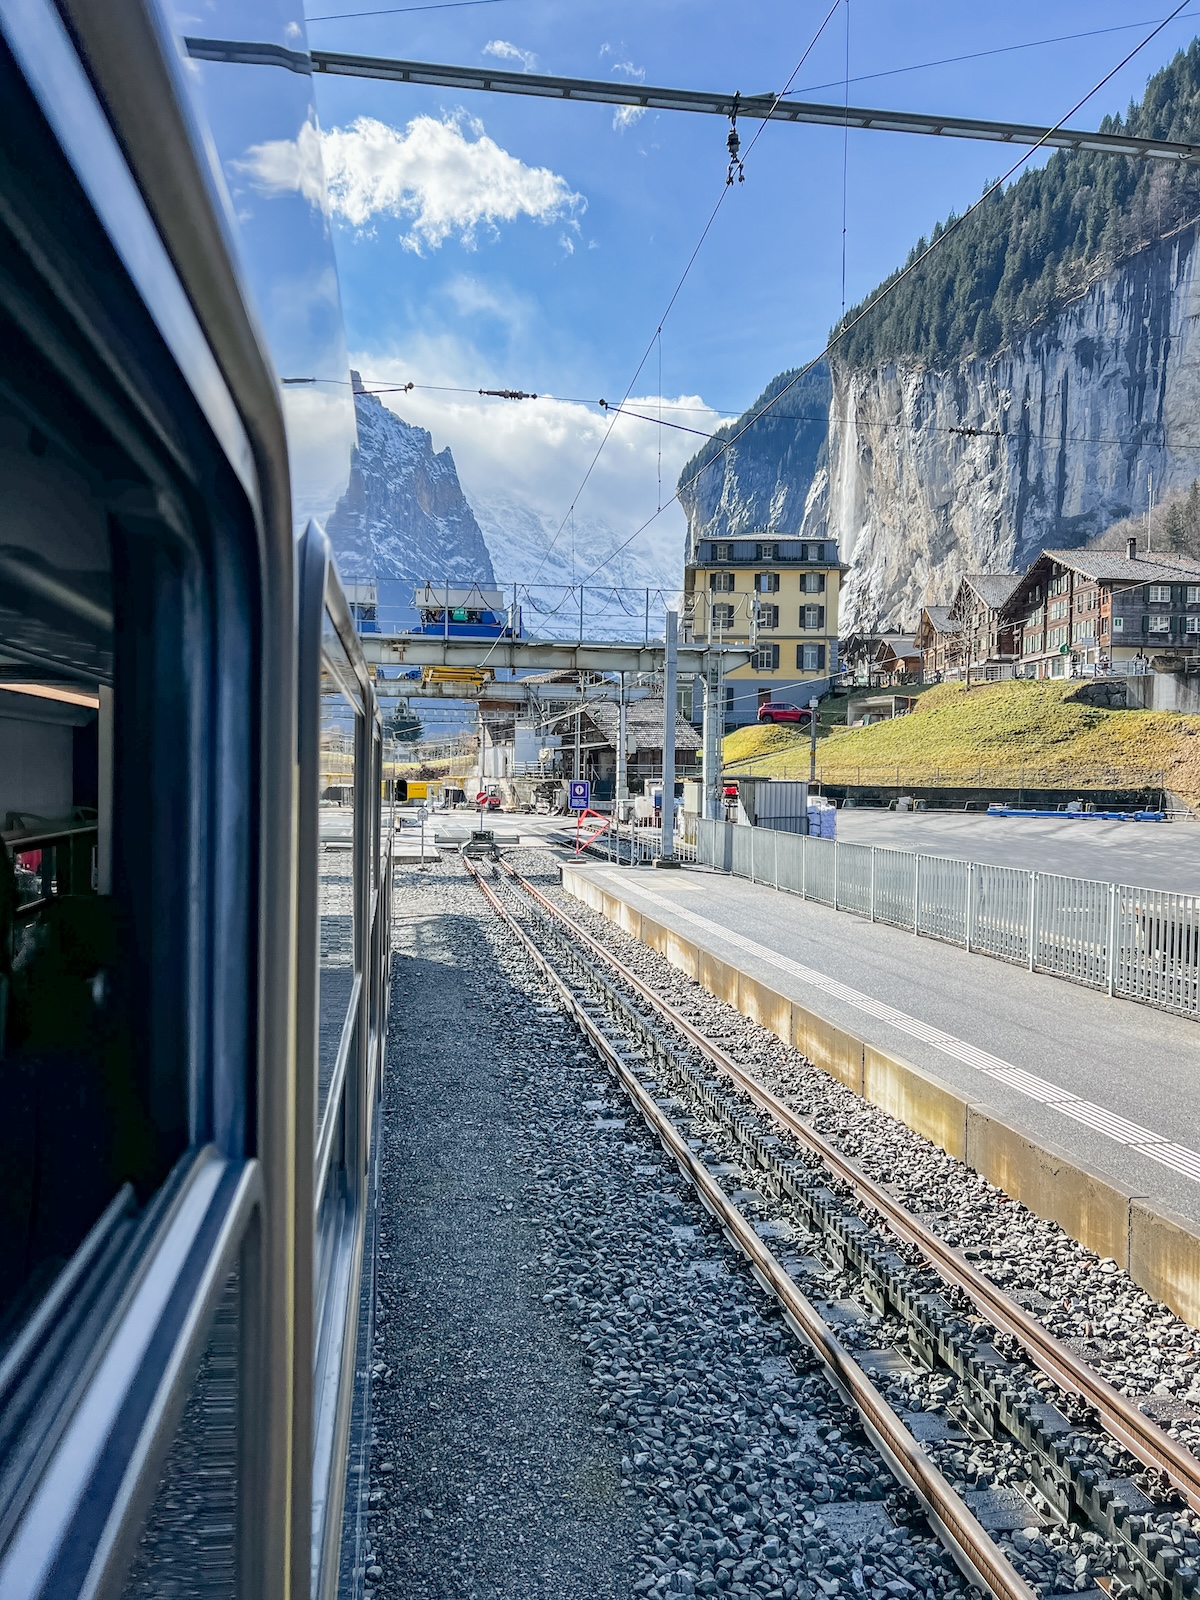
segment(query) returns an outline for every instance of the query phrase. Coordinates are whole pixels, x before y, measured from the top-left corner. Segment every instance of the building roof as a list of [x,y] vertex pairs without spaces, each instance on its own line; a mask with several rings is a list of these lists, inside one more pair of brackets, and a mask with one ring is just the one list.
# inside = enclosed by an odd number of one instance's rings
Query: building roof
[[525,674],[519,681],[528,684],[539,685],[566,685],[577,686],[580,675],[577,670],[562,668]]
[[1038,559],[1048,558],[1088,578],[1104,581],[1143,582],[1166,582],[1188,578],[1195,580],[1200,576],[1200,562],[1186,556],[1173,554],[1162,557],[1141,555],[1131,559],[1118,552],[1084,548],[1080,549],[1044,549]]
[[[648,698],[626,706],[626,733],[628,752],[632,754],[644,749],[661,749],[664,729],[664,704],[662,699]],[[585,713],[604,737],[615,747],[618,735],[619,707],[616,701],[599,701],[588,706]],[[691,725],[677,714],[675,725],[676,751],[695,751],[701,749],[701,740]]]
[[889,654],[897,659],[917,657],[920,653],[917,647],[915,638],[910,636],[890,637],[881,641],[875,652],[875,660],[884,660]]
[[[661,750],[664,730],[664,703],[662,699],[649,698],[628,703],[626,707],[626,731],[627,753],[632,756],[643,750]],[[601,737],[615,749],[619,730],[619,705],[614,699],[585,703],[582,708],[583,716],[591,722]],[[693,752],[701,749],[701,740],[691,725],[677,714],[675,728],[676,752]],[[556,720],[573,719],[575,714],[572,710]]]
[[872,632],[854,632],[846,636],[840,643],[839,649],[843,656],[850,652],[861,650],[873,651],[882,642],[905,637],[901,629],[888,627]]
[[928,619],[931,628],[937,633],[952,634],[960,631],[959,625],[952,619],[952,607],[948,605],[927,605],[922,608],[922,617]]
[[998,574],[967,574],[962,581],[969,586],[983,603],[991,609],[998,610],[1004,606],[1021,580],[1021,573],[1002,573]]

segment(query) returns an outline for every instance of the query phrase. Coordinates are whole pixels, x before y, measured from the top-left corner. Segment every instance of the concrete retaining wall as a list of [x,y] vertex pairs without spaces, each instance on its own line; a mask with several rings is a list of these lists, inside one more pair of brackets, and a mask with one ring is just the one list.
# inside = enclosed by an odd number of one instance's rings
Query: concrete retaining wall
[[1200,1226],[1118,1185],[1065,1152],[1012,1125],[987,1106],[968,1100],[911,1064],[874,1047],[634,907],[579,872],[564,867],[563,883],[568,892],[649,946],[709,991],[787,1042],[839,1082],[917,1132],[1037,1214],[1056,1223],[1090,1251],[1116,1261],[1148,1294],[1200,1329]]
[[1123,679],[1126,692],[1125,704],[1130,708],[1200,714],[1200,673],[1180,671],[1159,671],[1155,670],[1143,676]]

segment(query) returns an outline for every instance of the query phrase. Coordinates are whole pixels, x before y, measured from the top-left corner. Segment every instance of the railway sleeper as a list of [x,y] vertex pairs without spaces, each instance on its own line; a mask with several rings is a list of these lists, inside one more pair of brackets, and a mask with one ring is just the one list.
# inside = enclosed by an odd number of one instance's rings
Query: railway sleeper
[[965,1390],[956,1409],[990,1436],[1008,1435],[1028,1453],[1032,1489],[1058,1516],[1082,1522],[1111,1541],[1118,1553],[1118,1576],[1148,1600],[1193,1600],[1200,1592],[1200,1572],[1181,1558],[1166,1535],[1148,1526],[1144,1514],[1152,1505],[1130,1479],[1099,1472],[1088,1458],[1095,1445],[991,1346],[991,1325],[964,1319],[941,1293],[924,1286],[921,1279],[941,1283],[934,1272],[878,1238],[870,1222],[848,1208],[853,1202],[834,1190],[817,1164],[781,1154],[783,1140],[765,1131],[743,1099],[684,1058],[692,1047],[679,1045],[643,1013],[565,939],[547,916],[538,932],[549,933],[558,955],[579,983],[579,1004],[598,1026],[602,1018],[637,1040],[637,1056],[657,1082],[678,1091],[740,1146],[772,1195],[786,1199],[839,1274],[858,1276],[862,1295],[883,1318],[894,1314],[903,1325],[909,1349],[925,1368],[949,1372]]

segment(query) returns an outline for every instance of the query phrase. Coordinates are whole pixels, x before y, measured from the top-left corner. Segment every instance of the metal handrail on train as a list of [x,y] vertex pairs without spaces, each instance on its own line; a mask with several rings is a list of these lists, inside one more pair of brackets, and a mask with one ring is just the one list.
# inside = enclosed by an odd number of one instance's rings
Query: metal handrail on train
[[[0,843],[16,866],[16,857],[35,852],[55,851],[54,869],[55,889],[53,893],[42,892],[30,899],[19,900],[13,912],[15,920],[26,920],[40,911],[57,895],[94,891],[95,885],[95,856],[98,834],[98,821],[94,817],[59,821],[40,818],[34,823],[0,832]],[[65,844],[68,848],[65,874],[56,852]],[[80,860],[85,851],[86,859]]]

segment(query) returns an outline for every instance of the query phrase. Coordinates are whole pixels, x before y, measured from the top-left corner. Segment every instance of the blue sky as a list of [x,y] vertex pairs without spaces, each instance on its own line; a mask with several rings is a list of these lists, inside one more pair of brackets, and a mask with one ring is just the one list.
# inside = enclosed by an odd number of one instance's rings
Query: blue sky
[[[605,422],[578,402],[623,394],[724,183],[726,125],[712,117],[652,112],[625,124],[608,108],[319,77],[316,93],[338,205],[334,226],[350,353],[366,377],[469,388],[513,386],[560,398],[523,406],[419,390],[391,402],[408,419],[431,427],[437,447],[451,444],[472,497],[529,495],[548,524],[566,511]],[[846,158],[846,303],[857,301],[948,211],[963,208],[1014,159],[1008,147],[777,124],[767,127],[746,162],[746,183],[731,190],[663,331],[661,393],[683,409],[664,414],[699,428],[746,406],[775,372],[817,354],[842,307],[843,153]],[[706,0],[517,0],[372,17],[316,18],[377,8],[376,0],[309,0],[311,44],[429,61],[531,63],[544,72],[756,93],[783,87],[831,3],[718,3]],[[840,100],[849,26],[849,97],[853,103],[1049,123],[1057,120],[1171,8],[1090,0],[1048,6],[1020,0],[998,7],[843,0],[796,79],[793,93]],[[578,510],[617,532],[656,509],[658,428],[623,420]],[[1125,105],[1200,25],[1185,12],[1073,119],[1084,126]],[[697,439],[662,433],[664,495]],[[678,545],[683,519],[667,515],[653,530],[665,558]],[[656,405],[660,386],[657,349],[634,389]],[[1092,36],[980,57],[980,53],[1088,31]],[[897,74],[896,69],[958,56],[977,58]],[[743,126],[743,149],[758,125]]]

